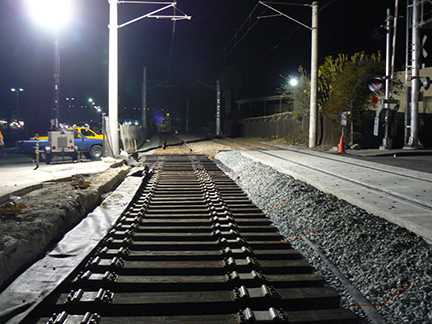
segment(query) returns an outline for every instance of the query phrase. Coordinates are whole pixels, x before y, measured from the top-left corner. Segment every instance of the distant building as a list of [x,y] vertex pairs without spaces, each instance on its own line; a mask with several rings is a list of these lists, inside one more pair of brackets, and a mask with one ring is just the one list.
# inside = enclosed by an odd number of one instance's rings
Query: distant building
[[275,96],[270,96],[248,99],[237,100],[236,102],[237,108],[241,118],[251,118],[274,115],[293,110],[293,104],[291,99],[289,96],[277,95],[273,95]]
[[[424,90],[422,86],[420,90],[423,94],[423,99],[419,103],[419,115],[424,113],[428,114],[432,114],[432,86],[428,90]],[[396,94],[392,97],[400,101],[400,107],[398,111],[399,112],[405,113],[406,101],[406,97],[405,99],[406,94],[405,89],[401,89],[399,94]],[[428,67],[420,70],[420,76],[422,79],[427,76],[432,79],[432,67]],[[405,80],[405,71],[401,71],[396,73],[398,77],[404,84]],[[408,87],[412,86],[410,80],[408,83]]]

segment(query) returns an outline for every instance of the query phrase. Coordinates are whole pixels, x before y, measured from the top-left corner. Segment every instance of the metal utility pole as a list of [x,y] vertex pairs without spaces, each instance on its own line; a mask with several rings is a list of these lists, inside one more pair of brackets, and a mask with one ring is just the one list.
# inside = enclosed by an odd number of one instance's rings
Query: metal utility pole
[[13,92],[16,92],[16,106],[15,117],[18,122],[19,122],[19,93],[24,91],[24,89],[20,88],[11,88],[12,93]]
[[[176,2],[143,1],[112,0],[108,0],[110,4],[109,44],[109,86],[108,110],[109,120],[109,129],[110,141],[112,144],[112,151],[114,156],[119,155],[119,143],[118,120],[118,29],[145,18],[168,19],[174,20],[191,19],[191,17],[186,15],[179,16],[173,15],[159,15],[158,13],[169,8],[176,6]],[[120,25],[118,25],[118,3],[133,4],[166,5],[165,6]]]
[[404,126],[404,146],[407,146],[408,140],[409,142],[410,132],[409,126],[410,120],[411,98],[411,87],[410,83],[411,79],[411,37],[412,15],[412,11],[409,0],[407,0],[406,13],[406,24],[405,47],[405,103]]
[[206,87],[207,87],[216,92],[216,128],[215,133],[217,136],[221,135],[221,94],[220,81],[216,79],[216,88],[212,86],[206,84],[200,81],[196,81]]
[[317,96],[318,88],[318,2],[312,2],[312,26],[311,30],[312,34],[311,55],[311,86],[310,109],[310,114],[309,137],[309,147],[312,148],[316,146],[317,136],[317,126],[318,122],[317,118],[318,110]]
[[[310,27],[291,17],[272,7],[265,2],[261,1],[259,3],[272,10],[276,12],[279,16],[283,16],[310,30],[312,38],[311,45],[311,86],[310,109],[309,137],[309,147],[312,148],[316,146],[317,142],[317,127],[318,103],[317,99],[318,85],[318,2],[314,1],[311,5],[304,5],[312,7],[312,26]],[[273,17],[272,15],[267,17]]]
[[119,155],[119,144],[118,121],[118,0],[109,0],[110,4],[110,13],[109,36],[109,93],[108,104],[109,126],[108,124],[110,142],[112,145],[112,151],[114,156]]
[[216,135],[219,136],[221,135],[221,94],[220,83],[218,79],[216,82],[216,98],[217,96],[216,105]]
[[390,90],[391,78],[390,74],[391,56],[390,48],[391,36],[391,23],[392,17],[389,9],[387,9],[386,22],[386,29],[387,33],[386,38],[386,67],[385,90],[385,99],[384,103],[385,113],[385,126],[383,142],[381,148],[388,149],[392,148],[392,141],[390,137],[390,108],[389,104],[390,96]]
[[[400,107],[400,101],[393,98],[393,90],[394,68],[395,56],[396,40],[397,24],[398,0],[395,0],[394,15],[393,17],[389,8],[386,12],[386,23],[385,27],[386,33],[386,59],[385,82],[385,92],[384,99],[381,99],[378,107],[376,111],[376,115],[374,123],[374,130],[373,132],[374,136],[379,136],[380,116],[384,108],[384,135],[380,149],[391,149],[393,146],[391,135],[395,135],[396,131],[396,123],[394,115]],[[371,91],[375,91],[379,88],[375,89],[372,85]],[[393,30],[392,27],[392,22],[393,24]]]
[[189,98],[187,98],[186,107],[186,123],[185,127],[186,129],[186,133],[190,132],[189,131]]
[[142,94],[142,122],[143,128],[145,135],[146,138],[147,136],[147,77],[146,68],[144,65],[143,70],[143,75]]
[[55,51],[54,74],[54,91],[53,116],[54,122],[52,125],[52,129],[57,129],[59,125],[60,115],[60,59],[60,55],[59,38],[58,31],[56,28],[55,35]]
[[420,67],[420,30],[419,26],[420,20],[420,9],[419,0],[413,0],[412,15],[412,61],[411,90],[411,98],[410,131],[409,130],[410,135],[406,147],[412,148],[416,148],[419,146],[418,131],[418,111],[419,101],[420,79],[419,71]]

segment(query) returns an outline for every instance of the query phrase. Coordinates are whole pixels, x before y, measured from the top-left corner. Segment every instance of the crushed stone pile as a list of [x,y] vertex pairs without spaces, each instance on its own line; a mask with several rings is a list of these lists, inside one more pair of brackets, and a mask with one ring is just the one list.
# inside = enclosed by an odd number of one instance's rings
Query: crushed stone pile
[[251,200],[271,219],[295,249],[299,250],[302,254],[326,280],[329,285],[335,287],[341,293],[343,306],[352,310],[364,318],[362,311],[337,278],[322,260],[300,237],[304,235],[323,251],[325,255],[378,310],[388,323],[432,324],[432,248],[425,241],[414,234],[333,196],[266,166],[246,158],[238,151],[217,153],[215,161],[248,195]]

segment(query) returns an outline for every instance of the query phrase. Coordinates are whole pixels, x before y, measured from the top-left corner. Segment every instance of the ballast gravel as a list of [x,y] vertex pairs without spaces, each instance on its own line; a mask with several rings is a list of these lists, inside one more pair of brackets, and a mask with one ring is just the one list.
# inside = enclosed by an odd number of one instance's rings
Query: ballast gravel
[[340,282],[316,253],[299,236],[304,235],[323,251],[325,255],[378,310],[381,315],[388,323],[395,324],[403,323],[416,324],[432,323],[432,247],[422,239],[407,230],[369,213],[344,201],[264,165],[246,158],[238,151],[230,151],[217,154],[214,162],[247,193],[249,197],[273,222],[289,242],[313,265],[317,272],[323,276],[328,284],[336,288],[342,297],[342,306],[350,309],[363,318],[365,323],[369,322],[359,307]]

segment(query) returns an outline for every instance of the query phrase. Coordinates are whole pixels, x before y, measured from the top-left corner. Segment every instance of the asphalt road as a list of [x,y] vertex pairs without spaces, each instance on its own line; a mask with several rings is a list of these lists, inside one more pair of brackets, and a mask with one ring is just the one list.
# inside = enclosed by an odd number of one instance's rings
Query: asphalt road
[[112,161],[92,161],[88,159],[73,163],[70,158],[65,158],[65,162],[59,157],[49,165],[42,161],[37,169],[31,157],[20,154],[15,151],[8,150],[8,152],[0,158],[0,201],[4,201],[8,195],[20,192],[26,188],[39,184],[46,181],[70,177],[71,175],[83,173],[94,173],[106,170],[112,163]]

